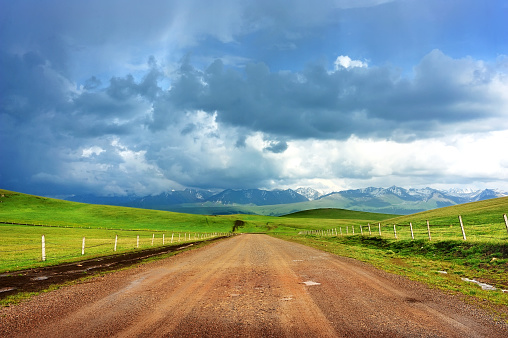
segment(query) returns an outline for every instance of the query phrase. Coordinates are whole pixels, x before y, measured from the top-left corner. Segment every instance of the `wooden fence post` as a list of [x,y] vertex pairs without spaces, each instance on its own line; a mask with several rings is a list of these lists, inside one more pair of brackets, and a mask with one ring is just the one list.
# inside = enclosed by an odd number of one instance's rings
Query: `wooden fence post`
[[45,235],[42,235],[42,261],[46,261],[46,254],[45,239]]
[[462,232],[464,242],[465,241],[467,240],[464,228],[463,223],[461,216],[462,215],[457,216],[459,217],[460,224]]
[[352,234],[354,235],[355,234],[354,230],[354,226],[352,224]]
[[349,227],[350,226],[346,226],[346,235],[350,234],[349,233],[348,229]]
[[86,254],[85,253],[85,237],[83,237],[82,240],[82,255]]
[[394,238],[397,239],[396,225],[394,223],[393,227],[394,231]]
[[363,235],[363,230],[362,225],[360,225],[361,235]]
[[174,233],[172,233],[171,239],[171,243],[173,243]]
[[431,237],[430,226],[429,220],[427,220],[427,225],[428,233],[429,241],[431,241]]
[[153,247],[154,243],[154,239],[155,235],[153,233],[152,235],[152,240],[151,244]]
[[342,238],[343,236],[342,229],[340,226],[340,234]]
[[136,248],[139,248],[139,235],[137,235],[137,239]]
[[163,233],[162,238],[163,246],[165,243],[165,233],[164,235]]
[[371,231],[371,227],[369,222],[368,224],[369,234],[370,237],[372,235]]
[[414,241],[414,236],[412,224],[410,221],[410,226],[411,236]]
[[505,223],[505,225],[508,233],[508,219],[506,214],[503,214],[504,219]]
[[382,224],[378,223],[379,233],[380,238],[382,236],[381,231],[381,225]]
[[115,236],[114,250],[116,253],[117,249],[118,235]]

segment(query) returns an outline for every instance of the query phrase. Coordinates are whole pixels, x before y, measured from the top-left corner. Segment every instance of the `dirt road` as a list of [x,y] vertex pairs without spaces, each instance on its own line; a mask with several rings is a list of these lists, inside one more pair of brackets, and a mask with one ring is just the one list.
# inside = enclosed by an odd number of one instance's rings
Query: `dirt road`
[[311,248],[262,235],[241,235],[166,259],[93,279],[88,282],[44,294],[20,305],[0,310],[0,335],[12,337],[103,337],[108,336],[131,337],[145,336],[254,337],[399,337],[403,336],[448,337],[508,337],[508,325],[495,322],[486,314],[452,297],[397,276],[382,272],[362,263],[328,254]]

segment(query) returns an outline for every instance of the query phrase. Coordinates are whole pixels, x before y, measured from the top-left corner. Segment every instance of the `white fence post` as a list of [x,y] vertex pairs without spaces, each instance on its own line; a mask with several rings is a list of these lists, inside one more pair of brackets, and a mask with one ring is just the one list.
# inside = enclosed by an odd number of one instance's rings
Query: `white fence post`
[[163,233],[162,238],[163,246],[165,243],[165,233],[164,235]]
[[137,235],[136,249],[137,248],[139,248],[139,235]]
[[464,242],[465,241],[467,240],[464,228],[462,219],[461,215],[457,216],[459,217],[460,224],[462,232]]
[[173,243],[173,241],[174,233],[172,233],[171,239],[171,243]]
[[152,235],[152,242],[151,244],[153,247],[154,243],[154,239],[155,235],[153,233]]
[[431,237],[430,226],[429,220],[427,220],[427,225],[428,233],[429,241],[431,241]]
[[45,235],[42,235],[42,261],[46,261],[46,254],[45,239]]
[[381,225],[382,224],[378,223],[379,233],[380,238],[382,236],[381,231]]
[[506,214],[503,214],[504,219],[505,223],[505,225],[508,233],[508,219]]
[[393,227],[394,231],[394,238],[397,239],[396,225],[394,223]]
[[414,241],[414,236],[412,224],[410,221],[410,226],[411,236]]
[[86,254],[85,253],[85,237],[83,237],[82,240],[82,255]]
[[114,252],[115,251],[116,253],[117,249],[118,235],[115,235]]
[[371,227],[369,222],[368,224],[369,234],[370,237],[372,235],[371,231]]
[[363,237],[363,229],[362,225],[360,225],[361,234]]

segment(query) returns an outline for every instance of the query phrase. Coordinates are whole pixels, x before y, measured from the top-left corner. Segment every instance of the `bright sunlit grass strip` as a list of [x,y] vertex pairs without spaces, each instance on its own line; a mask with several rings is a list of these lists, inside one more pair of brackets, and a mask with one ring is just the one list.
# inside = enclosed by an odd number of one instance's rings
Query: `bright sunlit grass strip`
[[[163,234],[164,236],[164,245],[178,244],[205,239],[215,235],[216,233],[156,231],[138,231],[116,230],[47,227],[35,226],[13,225],[0,224],[0,272],[57,264],[74,260],[91,258],[95,256],[106,255],[140,249],[146,249],[163,245]],[[42,262],[42,235],[45,235],[46,261]],[[85,236],[85,255],[82,255],[82,240]],[[116,236],[118,236],[116,253],[114,249]]]

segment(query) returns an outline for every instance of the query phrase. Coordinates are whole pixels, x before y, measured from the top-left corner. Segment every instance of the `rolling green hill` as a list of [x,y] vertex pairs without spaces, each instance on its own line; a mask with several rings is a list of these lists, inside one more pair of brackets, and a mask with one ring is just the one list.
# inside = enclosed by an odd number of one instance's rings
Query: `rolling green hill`
[[232,227],[231,222],[215,222],[213,218],[209,218],[203,215],[182,214],[164,211],[140,209],[112,206],[87,204],[42,197],[14,192],[0,189],[0,222],[7,222],[27,224],[42,224],[54,226],[119,229],[132,230],[136,229],[165,230],[165,229],[207,231],[229,231]]
[[322,209],[314,209],[302,211],[295,212],[284,216],[284,217],[295,218],[305,218],[324,219],[361,220],[381,221],[395,217],[399,215],[394,215],[377,213],[373,213],[357,211],[341,209],[329,208],[324,208]]
[[[324,209],[314,210],[296,214],[290,214],[285,217],[259,216],[250,213],[212,216],[145,209],[89,204],[54,199],[19,193],[0,189],[0,222],[47,225],[65,227],[97,228],[106,229],[173,231],[230,232],[236,220],[244,220],[244,225],[240,230],[244,232],[254,232],[292,230],[313,227],[319,229],[332,226],[346,221],[359,223],[382,220],[395,215],[377,214],[345,210]],[[294,212],[292,208],[288,208],[288,212]],[[313,219],[321,219],[317,224]]]
[[464,221],[471,225],[494,224],[503,223],[503,214],[508,214],[508,197],[501,197],[492,199],[469,203],[446,207],[427,211],[405,216],[399,216],[387,221],[391,223],[407,224],[408,222],[423,223],[427,220],[431,221],[431,224],[456,224],[458,221],[458,215],[461,215]]

